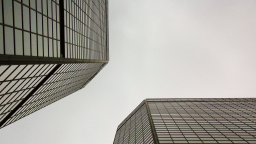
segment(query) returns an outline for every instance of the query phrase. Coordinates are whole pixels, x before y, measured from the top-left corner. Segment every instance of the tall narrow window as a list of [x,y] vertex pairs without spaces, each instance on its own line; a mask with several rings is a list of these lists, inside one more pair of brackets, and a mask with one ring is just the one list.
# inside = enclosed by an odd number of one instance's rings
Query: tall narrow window
[[29,8],[25,6],[23,6],[23,19],[24,29],[30,31],[30,25],[29,12]]
[[32,56],[37,56],[37,39],[35,34],[31,34],[31,44],[32,52]]
[[30,33],[26,32],[24,32],[24,55],[26,55],[30,56],[31,51],[30,48]]
[[37,30],[36,25],[36,20],[37,22],[36,17],[36,12],[35,11],[31,9],[30,11],[31,13],[31,31],[35,33],[36,33],[36,28]]
[[5,26],[5,50],[6,54],[10,54],[13,55],[14,53],[14,43],[13,32],[13,28],[12,28]]
[[3,4],[4,8],[3,6],[4,10],[4,18],[5,24],[13,26],[13,16],[12,9],[13,11],[12,6],[12,0],[4,0],[4,6]]
[[22,28],[22,15],[21,8],[21,4],[19,4],[19,3],[14,1],[14,13],[15,23],[15,27]]
[[3,40],[3,27],[4,26],[0,25],[0,54],[3,54],[4,53]]
[[16,55],[23,55],[23,44],[22,35],[22,31],[21,30],[17,30],[16,28],[15,33],[15,46],[16,50],[15,48],[16,52]]

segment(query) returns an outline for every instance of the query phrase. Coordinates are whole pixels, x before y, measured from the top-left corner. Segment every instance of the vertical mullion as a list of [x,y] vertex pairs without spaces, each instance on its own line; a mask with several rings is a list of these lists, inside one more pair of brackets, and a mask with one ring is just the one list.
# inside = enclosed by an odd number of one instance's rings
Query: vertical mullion
[[150,125],[153,138],[155,144],[159,144],[159,142],[156,132],[155,128],[151,115],[150,109],[147,102],[147,99],[143,100],[145,101],[145,103],[147,111],[149,121]]
[[60,0],[59,3],[59,7],[60,23],[60,57],[66,58],[65,57],[65,33],[64,18],[65,18],[64,15],[64,2],[68,2],[65,0]]

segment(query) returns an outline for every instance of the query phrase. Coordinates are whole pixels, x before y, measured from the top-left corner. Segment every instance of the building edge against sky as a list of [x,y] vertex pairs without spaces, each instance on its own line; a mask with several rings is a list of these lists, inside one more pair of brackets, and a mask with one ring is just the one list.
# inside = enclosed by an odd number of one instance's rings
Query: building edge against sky
[[108,21],[108,0],[20,0],[0,0],[0,94],[0,128],[10,124],[50,104],[73,93],[87,85],[109,61],[109,44]]
[[175,99],[163,98],[162,99],[159,98],[155,99],[147,99],[142,101],[118,126],[113,144],[128,143],[143,143],[147,144],[152,143],[156,144],[165,143],[226,143],[255,143],[256,139],[256,98],[202,98]]

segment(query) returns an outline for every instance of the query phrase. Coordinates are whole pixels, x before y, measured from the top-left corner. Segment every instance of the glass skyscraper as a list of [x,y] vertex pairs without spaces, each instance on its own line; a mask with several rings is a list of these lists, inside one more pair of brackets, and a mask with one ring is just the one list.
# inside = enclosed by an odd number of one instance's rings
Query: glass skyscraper
[[108,24],[108,0],[0,0],[0,128],[12,123],[52,103],[86,86],[109,61]]
[[147,99],[141,102],[141,104],[118,126],[114,141],[114,144],[142,144],[140,143],[149,144],[173,144],[183,143],[181,144],[192,143],[197,144],[204,143],[219,144],[221,143],[226,144],[230,143],[245,144],[256,144],[256,98],[244,98],[222,99],[162,99]]

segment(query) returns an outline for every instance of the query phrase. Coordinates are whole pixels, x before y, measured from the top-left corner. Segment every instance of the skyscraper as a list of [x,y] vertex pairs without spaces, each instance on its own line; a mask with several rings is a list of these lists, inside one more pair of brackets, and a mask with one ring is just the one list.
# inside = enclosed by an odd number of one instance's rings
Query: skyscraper
[[247,144],[256,144],[256,98],[235,98],[233,99],[147,99],[141,102],[141,104],[134,109],[132,113],[118,126],[114,141],[114,144],[129,144],[140,143],[150,144],[193,143],[197,144],[202,143],[222,143],[226,144],[230,143]]
[[22,118],[62,98],[86,86],[109,61],[108,26],[108,0],[0,0],[0,94],[0,128],[1,128]]

